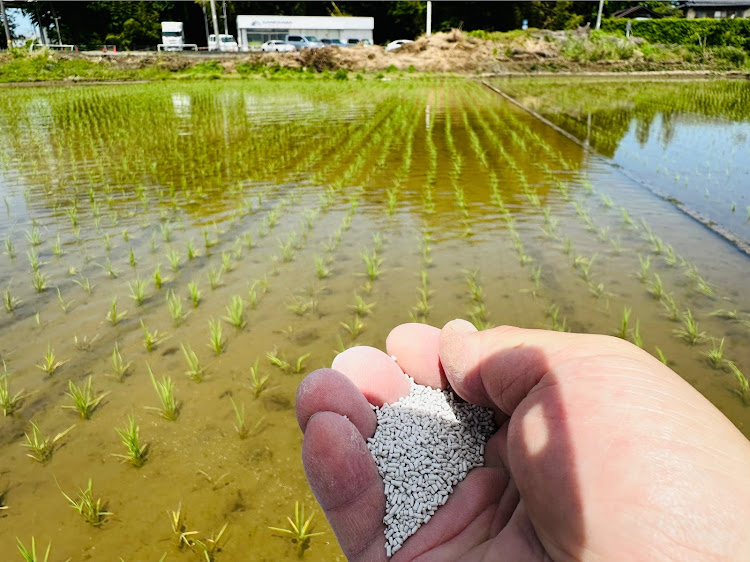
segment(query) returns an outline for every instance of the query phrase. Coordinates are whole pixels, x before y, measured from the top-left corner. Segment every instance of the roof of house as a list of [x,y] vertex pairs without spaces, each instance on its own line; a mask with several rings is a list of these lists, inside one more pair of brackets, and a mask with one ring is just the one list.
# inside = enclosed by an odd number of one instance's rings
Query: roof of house
[[723,7],[734,8],[750,6],[750,0],[685,0],[680,3],[680,7],[687,8],[706,7],[719,8]]
[[662,18],[663,16],[655,12],[646,6],[640,5],[636,5],[616,12],[612,14],[612,18],[625,18],[648,17],[654,19]]

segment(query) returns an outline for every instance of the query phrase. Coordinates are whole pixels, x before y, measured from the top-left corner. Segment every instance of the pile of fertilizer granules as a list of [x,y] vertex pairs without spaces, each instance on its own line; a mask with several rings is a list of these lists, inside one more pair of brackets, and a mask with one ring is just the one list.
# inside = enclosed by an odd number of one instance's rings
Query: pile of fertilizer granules
[[386,506],[385,524],[386,552],[389,557],[399,550],[407,538],[416,532],[421,525],[429,520],[439,507],[446,502],[455,485],[464,479],[471,468],[483,465],[485,444],[495,429],[491,410],[457,400],[451,392],[438,390],[417,384],[410,378],[410,394],[393,404],[374,407],[377,418],[377,428],[373,437],[367,440],[367,446],[374,458],[385,486]]

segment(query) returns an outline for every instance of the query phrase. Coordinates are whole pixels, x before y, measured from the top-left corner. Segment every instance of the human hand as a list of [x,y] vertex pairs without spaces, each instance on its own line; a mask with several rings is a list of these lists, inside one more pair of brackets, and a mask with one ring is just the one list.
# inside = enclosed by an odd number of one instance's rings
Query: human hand
[[671,370],[639,348],[617,338],[502,327],[478,333],[467,321],[452,321],[441,330],[420,324],[398,325],[387,338],[387,353],[397,356],[397,364],[371,348],[354,348],[337,357],[334,368],[313,372],[301,383],[297,396],[297,417],[304,434],[302,455],[309,482],[349,560],[385,560],[384,515],[384,486],[364,440],[375,432],[376,418],[368,403],[393,402],[408,392],[399,366],[419,383],[451,388],[466,401],[493,408],[499,428],[485,447],[485,466],[473,469],[434,516],[407,540],[392,560],[525,559],[687,559],[691,560],[746,559],[750,552],[750,539],[744,528],[750,515],[750,443],[713,405]]

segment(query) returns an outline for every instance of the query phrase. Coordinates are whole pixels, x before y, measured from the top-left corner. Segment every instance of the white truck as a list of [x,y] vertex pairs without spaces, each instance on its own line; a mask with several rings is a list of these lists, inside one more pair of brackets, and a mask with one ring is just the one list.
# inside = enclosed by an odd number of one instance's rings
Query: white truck
[[158,50],[173,51],[181,51],[188,49],[197,50],[197,44],[188,44],[184,42],[183,22],[165,21],[161,22],[162,34],[162,43],[157,46]]

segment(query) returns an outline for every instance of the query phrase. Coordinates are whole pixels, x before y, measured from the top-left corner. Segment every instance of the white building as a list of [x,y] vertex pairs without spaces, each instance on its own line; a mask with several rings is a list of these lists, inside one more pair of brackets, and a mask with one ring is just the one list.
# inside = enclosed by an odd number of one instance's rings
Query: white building
[[237,20],[237,31],[240,50],[245,51],[260,47],[261,44],[269,40],[284,40],[287,34],[314,36],[320,39],[326,38],[339,39],[346,43],[348,39],[366,39],[373,43],[374,17],[338,17],[314,16],[238,15]]

